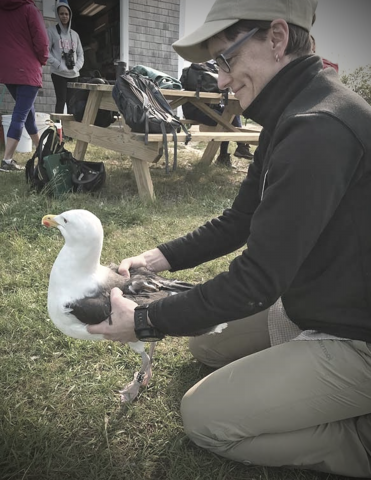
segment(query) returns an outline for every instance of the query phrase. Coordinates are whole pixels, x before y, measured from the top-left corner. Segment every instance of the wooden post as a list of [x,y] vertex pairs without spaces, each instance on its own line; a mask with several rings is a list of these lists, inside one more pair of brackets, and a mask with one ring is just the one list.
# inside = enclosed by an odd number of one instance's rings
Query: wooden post
[[148,161],[141,160],[132,156],[131,157],[132,164],[137,186],[139,195],[141,199],[146,201],[150,200],[151,201],[155,200],[155,196]]
[[[89,94],[85,109],[84,115],[81,123],[88,125],[94,124],[96,118],[103,92],[95,90],[90,90]],[[84,159],[88,145],[88,142],[77,140],[74,152],[74,157],[79,160],[84,160]]]

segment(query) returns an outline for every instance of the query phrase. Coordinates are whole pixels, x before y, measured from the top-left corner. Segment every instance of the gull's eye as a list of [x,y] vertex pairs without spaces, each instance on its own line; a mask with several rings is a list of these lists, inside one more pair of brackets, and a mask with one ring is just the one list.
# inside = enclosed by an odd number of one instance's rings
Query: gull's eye
[[64,222],[64,223],[68,223],[68,220],[66,218],[62,217]]

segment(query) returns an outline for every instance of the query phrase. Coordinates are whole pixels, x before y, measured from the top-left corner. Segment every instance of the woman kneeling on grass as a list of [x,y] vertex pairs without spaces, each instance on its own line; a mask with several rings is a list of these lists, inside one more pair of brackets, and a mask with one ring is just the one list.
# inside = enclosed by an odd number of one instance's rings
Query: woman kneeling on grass
[[113,322],[87,327],[91,333],[102,333],[109,339],[125,342],[167,335],[188,335],[197,329],[228,321],[228,326],[222,333],[194,338],[190,341],[191,351],[200,361],[218,369],[189,390],[183,398],[181,411],[186,432],[196,444],[222,456],[248,465],[283,466],[320,471],[354,477],[371,478],[371,139],[369,132],[371,108],[357,95],[342,85],[335,71],[323,68],[321,58],[311,53],[310,31],[318,0],[217,0],[202,27],[174,44],[175,50],[189,62],[201,62],[214,57],[220,68],[219,88],[230,88],[239,100],[245,115],[263,126],[259,145],[233,205],[216,218],[189,234],[122,261],[119,272],[127,276],[129,267],[145,266],[156,272],[190,268],[246,246],[245,250],[231,262],[228,270],[186,292],[149,304],[145,318],[149,328],[142,328],[143,311],[134,310],[137,304],[121,297],[117,290],[112,290]]

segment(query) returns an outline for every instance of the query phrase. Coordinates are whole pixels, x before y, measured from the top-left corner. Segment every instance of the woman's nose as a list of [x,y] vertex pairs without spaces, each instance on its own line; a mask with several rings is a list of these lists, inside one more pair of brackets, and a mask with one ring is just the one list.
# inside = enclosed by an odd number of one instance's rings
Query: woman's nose
[[219,69],[218,76],[218,87],[220,90],[224,90],[229,87],[229,86],[231,79],[229,74],[225,72],[221,69]]

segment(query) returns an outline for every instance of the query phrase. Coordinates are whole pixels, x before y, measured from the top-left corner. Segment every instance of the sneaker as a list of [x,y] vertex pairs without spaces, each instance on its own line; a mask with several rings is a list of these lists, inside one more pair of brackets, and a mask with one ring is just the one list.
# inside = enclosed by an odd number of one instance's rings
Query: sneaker
[[232,164],[231,159],[231,157],[229,153],[225,153],[227,154],[221,154],[217,157],[216,162],[216,164],[225,166],[229,168],[237,168]]
[[12,162],[8,163],[4,160],[2,160],[1,164],[0,171],[7,171],[5,172],[12,171],[20,171],[24,170],[24,167],[21,167],[15,160],[11,160],[11,161]]
[[235,156],[239,158],[251,159],[253,158],[253,154],[250,152],[249,145],[247,144],[239,144],[237,147],[237,148],[234,153],[234,157]]

